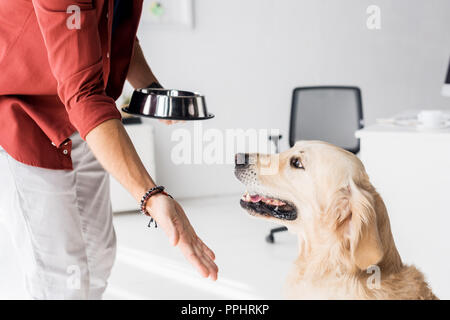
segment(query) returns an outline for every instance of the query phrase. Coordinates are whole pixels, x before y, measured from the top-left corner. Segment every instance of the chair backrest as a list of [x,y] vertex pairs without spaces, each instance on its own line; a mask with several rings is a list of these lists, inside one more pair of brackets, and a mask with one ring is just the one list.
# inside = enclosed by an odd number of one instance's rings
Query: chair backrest
[[359,88],[355,87],[341,86],[319,86],[317,87],[303,87],[295,88],[293,92],[290,126],[290,133],[289,142],[291,147],[299,140],[320,140],[328,142],[354,153],[359,152],[360,146],[359,140],[355,136],[355,131],[363,127],[363,118],[361,92]]

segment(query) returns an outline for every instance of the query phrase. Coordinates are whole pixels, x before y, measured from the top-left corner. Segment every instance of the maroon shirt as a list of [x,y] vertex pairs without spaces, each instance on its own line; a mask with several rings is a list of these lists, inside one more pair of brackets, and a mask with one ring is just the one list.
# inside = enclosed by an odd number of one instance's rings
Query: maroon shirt
[[[52,169],[72,169],[70,136],[77,130],[83,139],[94,128],[106,120],[122,118],[115,105],[115,100],[120,96],[126,77],[132,54],[142,8],[142,0],[126,0],[128,10],[121,12],[120,25],[114,30],[114,38],[111,37],[114,0],[1,0],[0,5],[0,144],[14,159],[29,165]],[[67,11],[72,4],[80,8],[80,28],[73,28],[73,11]]]

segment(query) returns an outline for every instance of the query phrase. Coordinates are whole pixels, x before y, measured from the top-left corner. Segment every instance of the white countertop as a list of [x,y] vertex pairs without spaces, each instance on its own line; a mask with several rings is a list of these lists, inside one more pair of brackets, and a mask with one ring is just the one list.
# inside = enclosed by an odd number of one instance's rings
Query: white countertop
[[[400,125],[389,122],[395,119],[411,119],[417,116],[418,110],[410,110],[402,113],[391,118],[381,120],[380,123],[373,124],[355,132],[355,137],[362,138],[371,135],[377,134],[390,135],[419,135],[423,137],[427,136],[434,137],[450,137],[450,124],[446,128],[438,129],[421,129],[414,125]],[[450,112],[446,111],[445,110],[445,114],[447,114],[450,120]]]

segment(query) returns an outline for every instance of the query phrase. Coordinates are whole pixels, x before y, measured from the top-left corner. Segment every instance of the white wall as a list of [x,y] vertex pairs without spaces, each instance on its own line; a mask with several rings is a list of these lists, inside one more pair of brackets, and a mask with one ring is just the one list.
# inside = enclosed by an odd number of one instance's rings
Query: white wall
[[[163,27],[141,23],[139,38],[152,68],[166,87],[200,91],[206,95],[209,108],[217,117],[204,123],[205,128],[279,128],[287,134],[292,89],[297,86],[327,84],[358,85],[362,90],[366,123],[373,123],[377,117],[387,116],[404,109],[419,108],[450,108],[450,99],[441,98],[440,92],[450,54],[450,0],[308,0],[196,0],[196,28],[191,30]],[[171,148],[176,144],[170,139],[173,128],[152,121],[155,125],[158,182],[165,185],[175,196],[184,197],[238,193],[243,188],[235,181],[231,165],[174,165],[170,158]],[[368,30],[366,26],[366,8],[373,3],[381,7],[382,30]],[[183,124],[187,128],[192,128],[192,124]]]

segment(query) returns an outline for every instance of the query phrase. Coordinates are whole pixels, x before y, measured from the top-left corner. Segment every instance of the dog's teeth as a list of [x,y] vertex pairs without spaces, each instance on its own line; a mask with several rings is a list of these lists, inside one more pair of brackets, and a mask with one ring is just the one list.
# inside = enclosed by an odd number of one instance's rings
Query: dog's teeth
[[258,202],[262,200],[262,197],[258,195],[253,195],[255,196],[250,196],[250,201],[254,202],[254,203]]
[[244,201],[249,202],[251,201],[251,196],[247,193],[245,193],[242,197],[241,199]]

